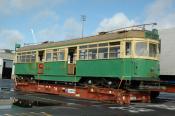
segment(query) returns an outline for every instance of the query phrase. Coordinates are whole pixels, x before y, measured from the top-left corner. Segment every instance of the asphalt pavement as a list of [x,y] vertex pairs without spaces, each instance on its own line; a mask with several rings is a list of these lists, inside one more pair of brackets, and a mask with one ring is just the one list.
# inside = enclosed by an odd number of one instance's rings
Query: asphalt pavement
[[98,102],[98,101],[87,100],[77,99],[55,95],[38,93],[26,93],[18,91],[13,91],[13,89],[1,89],[0,94],[0,116],[135,116],[139,115],[146,116],[158,115],[161,116],[174,116],[175,110],[175,94],[163,93],[161,93],[159,97],[152,103],[132,103],[131,105],[127,106],[123,106],[115,104]]

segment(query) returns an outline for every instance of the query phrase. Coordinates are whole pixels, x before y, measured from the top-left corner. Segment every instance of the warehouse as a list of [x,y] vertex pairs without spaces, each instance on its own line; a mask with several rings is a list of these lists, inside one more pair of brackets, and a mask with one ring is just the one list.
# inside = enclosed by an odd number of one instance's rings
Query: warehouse
[[15,56],[15,55],[11,50],[5,49],[0,49],[0,79],[11,79],[11,78],[14,73],[13,74],[14,68],[13,63]]
[[161,39],[161,50],[160,65],[160,74],[162,78],[168,78],[169,76],[169,79],[173,79],[175,75],[175,67],[174,63],[175,59],[175,42],[174,38],[175,40],[174,36],[175,28],[168,28],[170,29],[165,29],[159,30],[159,34]]

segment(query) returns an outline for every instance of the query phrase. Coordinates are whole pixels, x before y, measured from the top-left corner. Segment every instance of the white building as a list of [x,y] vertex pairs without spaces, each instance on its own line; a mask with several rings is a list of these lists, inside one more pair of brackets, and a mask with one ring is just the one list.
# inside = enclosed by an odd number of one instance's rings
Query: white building
[[14,73],[14,67],[13,62],[15,58],[15,54],[11,52],[13,51],[6,49],[0,49],[0,79],[11,79],[11,78]]
[[171,28],[169,29],[165,29],[159,30],[159,34],[161,39],[161,49],[160,64],[160,74],[163,75],[168,75],[172,76],[175,75],[175,28]]

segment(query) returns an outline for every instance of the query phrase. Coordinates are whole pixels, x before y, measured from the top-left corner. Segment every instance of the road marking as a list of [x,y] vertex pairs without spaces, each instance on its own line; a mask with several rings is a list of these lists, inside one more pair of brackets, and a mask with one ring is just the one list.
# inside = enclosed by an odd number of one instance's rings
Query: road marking
[[43,113],[43,116],[52,116],[52,115],[45,112],[41,112],[42,115]]
[[40,114],[35,112],[31,112],[29,113],[33,115],[31,116],[38,116]]
[[147,112],[155,111],[153,109],[143,108],[139,108],[131,106],[127,106],[129,107],[108,107],[111,109],[117,109],[127,111],[133,113]]
[[12,116],[14,115],[8,114],[4,114],[4,116]]
[[22,112],[20,113],[10,114],[6,114],[0,115],[1,116],[53,116],[51,114],[44,112],[37,112],[39,113],[35,112],[31,112],[27,113]]
[[175,110],[175,106],[168,106],[164,104],[158,105],[154,104],[156,105],[147,105],[148,107],[152,107],[164,109],[169,110]]

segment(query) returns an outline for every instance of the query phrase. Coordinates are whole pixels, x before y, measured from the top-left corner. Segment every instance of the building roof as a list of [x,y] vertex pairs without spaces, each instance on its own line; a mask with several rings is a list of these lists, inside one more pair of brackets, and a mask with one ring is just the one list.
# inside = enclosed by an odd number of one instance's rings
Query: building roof
[[0,57],[1,59],[14,60],[15,58],[15,54],[13,53],[0,53]]

